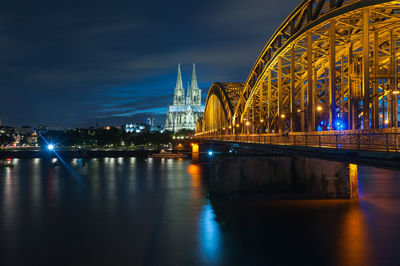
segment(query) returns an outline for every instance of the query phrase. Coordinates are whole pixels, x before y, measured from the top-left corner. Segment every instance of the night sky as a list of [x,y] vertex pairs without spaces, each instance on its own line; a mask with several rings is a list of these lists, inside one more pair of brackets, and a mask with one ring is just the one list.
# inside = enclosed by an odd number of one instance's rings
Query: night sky
[[285,18],[302,1],[298,0],[261,0],[149,1],[116,0],[112,1],[15,0],[0,2],[0,84],[1,88],[0,115],[3,125],[19,126],[44,124],[59,127],[87,127],[95,125],[97,118],[100,125],[117,125],[126,122],[144,122],[145,117],[154,116],[158,124],[164,124],[167,105],[172,104],[172,97],[176,79],[177,63],[181,63],[184,86],[190,81],[192,62],[196,62],[199,85],[202,89],[204,102],[208,88],[215,81],[245,81],[257,57],[269,38]]

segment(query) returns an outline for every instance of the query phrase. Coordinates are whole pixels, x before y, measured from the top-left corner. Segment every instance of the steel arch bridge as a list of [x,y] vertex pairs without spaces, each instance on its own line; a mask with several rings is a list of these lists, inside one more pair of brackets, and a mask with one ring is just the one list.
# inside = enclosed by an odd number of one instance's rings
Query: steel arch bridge
[[291,133],[290,135],[302,133],[331,134],[336,131],[351,133],[397,133],[398,119],[399,72],[400,40],[400,1],[370,0],[304,0],[284,21],[264,47],[254,65],[245,83],[214,83],[209,90],[204,117],[199,119],[196,129],[196,137],[250,135]]
[[239,102],[242,92],[244,88],[244,83],[240,82],[215,82],[210,87],[206,101],[204,116],[198,120],[196,127],[196,132],[201,132],[212,131],[218,129],[224,129],[232,130],[232,123],[236,108]]

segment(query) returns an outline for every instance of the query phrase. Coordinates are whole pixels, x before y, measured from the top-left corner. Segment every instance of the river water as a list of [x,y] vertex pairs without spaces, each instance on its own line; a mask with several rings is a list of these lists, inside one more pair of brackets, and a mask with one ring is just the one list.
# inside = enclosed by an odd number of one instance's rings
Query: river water
[[400,265],[400,172],[359,166],[360,200],[254,200],[210,201],[207,197],[207,166],[193,165],[187,160],[125,158],[72,159],[63,164],[53,164],[49,159],[13,159],[14,168],[0,168],[0,265]]

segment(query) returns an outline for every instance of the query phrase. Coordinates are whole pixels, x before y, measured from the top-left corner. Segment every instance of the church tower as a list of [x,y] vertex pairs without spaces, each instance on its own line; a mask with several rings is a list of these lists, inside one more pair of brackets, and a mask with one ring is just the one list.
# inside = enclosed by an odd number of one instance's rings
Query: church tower
[[201,91],[198,86],[196,73],[195,64],[194,62],[193,65],[192,78],[190,90],[191,105],[196,106],[201,106]]
[[185,89],[183,85],[180,64],[178,64],[178,69],[177,80],[174,92],[173,105],[168,106],[167,110],[166,119],[166,130],[173,132],[177,132],[183,129],[195,130],[196,126],[196,123],[199,117],[203,116],[204,110],[204,106],[201,105],[201,91],[198,86],[195,67],[195,64],[193,64],[192,78],[191,83],[188,82],[187,90],[187,94],[185,96]]
[[184,106],[185,104],[185,92],[182,81],[181,71],[180,64],[178,64],[178,70],[176,86],[174,92],[174,94],[173,105],[178,106]]

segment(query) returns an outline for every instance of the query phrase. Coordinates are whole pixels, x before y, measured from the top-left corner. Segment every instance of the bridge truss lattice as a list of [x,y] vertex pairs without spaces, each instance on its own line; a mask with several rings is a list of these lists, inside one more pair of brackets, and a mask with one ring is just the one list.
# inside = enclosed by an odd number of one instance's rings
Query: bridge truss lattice
[[327,131],[344,129],[353,130],[368,130],[398,127],[399,68],[400,60],[400,1],[364,0],[305,0],[294,10],[277,30],[261,52],[245,83],[215,83],[211,86],[207,99],[204,117],[197,122],[196,135],[209,134],[230,135],[228,134],[253,134],[287,132]]

